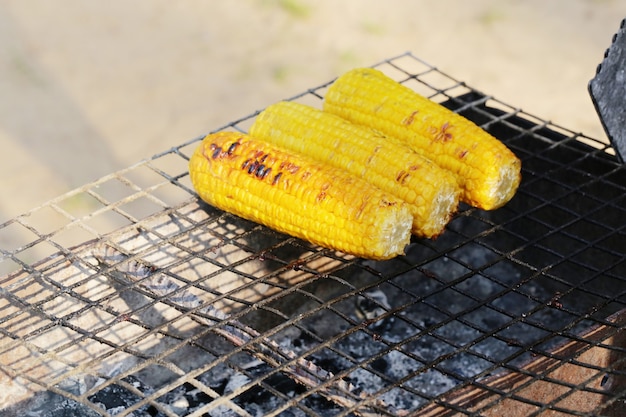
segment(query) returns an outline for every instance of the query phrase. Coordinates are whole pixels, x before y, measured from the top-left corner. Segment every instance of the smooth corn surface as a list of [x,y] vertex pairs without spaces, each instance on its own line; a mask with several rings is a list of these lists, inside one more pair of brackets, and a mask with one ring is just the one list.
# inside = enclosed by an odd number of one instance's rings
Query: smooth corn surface
[[307,240],[318,245],[366,258],[377,259],[388,259],[403,253],[410,239],[412,216],[405,203],[360,179],[352,177],[340,170],[332,168],[237,132],[218,132],[205,137],[192,156],[189,163],[191,181],[199,196],[208,203],[236,215],[265,225],[278,231]]
[[467,119],[426,98],[375,69],[359,68],[345,73],[331,85],[325,97],[324,110],[342,117],[354,123],[365,125],[401,140],[406,145],[454,173],[462,190],[461,200],[473,206],[488,210],[500,207],[511,199],[519,186],[521,162],[504,144]]
[[441,233],[458,206],[460,190],[452,174],[444,170],[429,160],[406,148],[390,142],[372,130],[349,122],[340,117],[300,103],[292,102],[279,102],[268,107],[258,115],[249,132],[251,136],[344,170],[360,178],[401,199],[407,203],[414,217],[412,232],[421,237],[436,237]]

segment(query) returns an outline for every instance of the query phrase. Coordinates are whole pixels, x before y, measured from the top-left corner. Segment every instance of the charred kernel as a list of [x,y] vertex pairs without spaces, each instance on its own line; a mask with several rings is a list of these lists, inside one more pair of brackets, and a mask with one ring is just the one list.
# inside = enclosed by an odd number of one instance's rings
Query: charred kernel
[[228,149],[227,152],[228,155],[232,155],[235,150],[239,144],[241,142],[236,141],[231,144]]
[[245,170],[247,168],[251,161],[251,159],[246,159],[248,160],[244,161],[241,167],[241,168]]
[[[265,179],[270,173],[271,172],[271,168],[266,168],[268,169],[265,169],[263,173],[262,173],[260,177],[261,179]],[[258,173],[257,175],[259,175]]]
[[280,173],[277,173],[274,177],[272,181],[272,185],[276,185],[277,184],[279,180],[282,175],[282,172],[278,172]]
[[262,164],[262,163],[258,165],[256,171],[255,170],[255,175],[259,178],[263,178],[264,173],[266,168],[264,164]]
[[259,162],[255,160],[252,164],[250,164],[247,171],[249,174],[253,174],[257,170],[259,163]]
[[222,148],[217,146],[214,146],[216,147],[212,149],[213,151],[212,157],[213,159],[217,159],[220,155],[222,152]]
[[264,164],[266,159],[269,155],[270,154],[265,154],[260,158],[260,162],[263,164]]

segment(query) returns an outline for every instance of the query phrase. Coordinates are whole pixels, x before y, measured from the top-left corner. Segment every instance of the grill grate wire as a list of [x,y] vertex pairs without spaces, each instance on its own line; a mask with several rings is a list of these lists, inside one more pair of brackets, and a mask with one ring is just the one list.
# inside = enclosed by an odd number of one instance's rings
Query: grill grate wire
[[[10,241],[12,246],[0,248],[0,386],[0,408],[8,415],[47,415],[126,416],[214,416],[487,415],[536,416],[540,415],[613,416],[625,408],[623,311],[626,301],[625,172],[608,144],[555,125],[470,88],[408,52],[375,65],[390,76],[475,121],[503,141],[523,160],[523,182],[514,200],[495,212],[485,212],[464,206],[437,240],[414,239],[406,255],[387,262],[363,261],[288,237],[198,202],[187,175],[187,161],[201,137],[84,186],[0,225],[0,241]],[[138,262],[173,283],[171,293],[159,295],[149,289],[149,279],[130,280],[124,270]],[[288,376],[300,360],[330,374],[316,386],[302,386]],[[237,346],[220,337],[221,330],[246,326],[259,332]],[[294,353],[271,366],[259,359],[259,349],[266,344]],[[328,82],[290,99],[320,107]],[[94,254],[105,243],[125,256],[113,264],[100,264]],[[258,112],[220,128],[246,131]],[[351,402],[341,404],[325,395],[332,387]],[[224,313],[218,320],[204,311],[209,305]],[[179,301],[191,297],[201,301],[190,308]],[[554,394],[541,397],[532,394],[535,386]]]

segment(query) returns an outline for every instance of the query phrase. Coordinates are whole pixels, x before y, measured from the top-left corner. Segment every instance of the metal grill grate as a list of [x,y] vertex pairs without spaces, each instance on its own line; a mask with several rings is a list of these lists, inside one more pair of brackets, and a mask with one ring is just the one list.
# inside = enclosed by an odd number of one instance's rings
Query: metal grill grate
[[[414,239],[406,255],[387,262],[364,261],[307,244],[199,203],[188,181],[187,162],[199,138],[81,188],[0,225],[0,239],[17,243],[2,250],[0,316],[0,406],[6,415],[67,416],[338,416],[361,415],[562,416],[623,415],[626,387],[624,375],[626,282],[626,192],[626,173],[608,145],[561,128],[480,93],[407,53],[376,65],[385,73],[472,119],[506,143],[523,161],[523,182],[515,198],[501,210],[484,212],[463,206],[443,235],[434,241]],[[319,107],[327,84],[292,99]],[[255,114],[222,128],[246,131]]]

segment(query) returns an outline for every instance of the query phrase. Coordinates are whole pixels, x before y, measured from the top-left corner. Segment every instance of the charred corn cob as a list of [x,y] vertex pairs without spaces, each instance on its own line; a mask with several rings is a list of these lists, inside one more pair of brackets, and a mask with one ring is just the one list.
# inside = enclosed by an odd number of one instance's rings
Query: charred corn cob
[[361,178],[407,203],[414,217],[411,232],[421,237],[436,237],[441,233],[458,206],[460,190],[453,176],[429,160],[415,153],[387,142],[373,131],[349,122],[335,115],[295,102],[279,102],[268,107],[258,115],[249,132],[253,137],[310,157],[322,163],[326,163]]
[[521,179],[521,162],[504,144],[467,119],[424,97],[407,87],[395,81],[376,69],[360,68],[348,72],[337,79],[330,87],[325,97],[324,110],[338,115],[358,124],[364,124],[385,134],[399,139],[409,147],[431,159],[442,167],[454,173],[462,190],[461,200],[476,207],[487,210],[498,208],[510,200],[516,192]]
[[339,170],[258,140],[248,135],[235,132],[219,132],[205,137],[190,159],[189,167],[192,184],[202,199],[214,206],[242,217],[265,225],[278,231],[307,240],[316,244],[365,258],[386,259],[402,254],[410,239],[412,216],[405,203],[368,183]]

